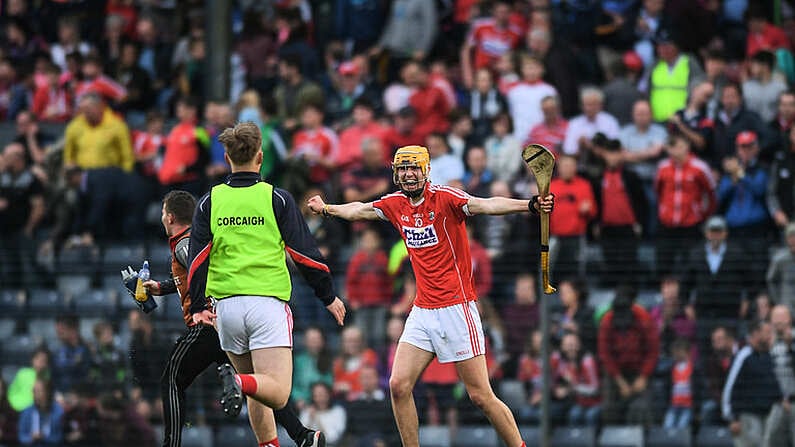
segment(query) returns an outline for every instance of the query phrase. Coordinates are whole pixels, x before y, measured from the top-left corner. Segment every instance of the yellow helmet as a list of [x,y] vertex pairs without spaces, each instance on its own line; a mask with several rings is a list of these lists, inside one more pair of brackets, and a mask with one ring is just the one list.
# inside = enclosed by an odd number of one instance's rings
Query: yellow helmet
[[398,183],[397,174],[397,168],[401,166],[418,166],[427,181],[430,164],[429,154],[427,148],[423,146],[413,145],[399,147],[394,156],[392,165],[393,169],[393,179],[396,184]]

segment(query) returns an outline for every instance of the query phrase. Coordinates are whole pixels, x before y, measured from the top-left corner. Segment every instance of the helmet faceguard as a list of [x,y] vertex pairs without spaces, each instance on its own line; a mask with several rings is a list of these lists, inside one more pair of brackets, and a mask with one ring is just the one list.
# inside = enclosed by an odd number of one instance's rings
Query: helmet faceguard
[[[392,165],[393,171],[393,182],[397,185],[401,187],[401,191],[410,198],[415,198],[420,196],[424,190],[424,183],[428,182],[428,178],[430,167],[430,160],[427,148],[421,146],[413,145],[411,146],[404,146],[398,149],[394,156]],[[408,191],[403,188],[399,178],[398,171],[399,167],[419,167],[423,177],[417,180],[417,183],[423,182],[422,187],[412,191]]]

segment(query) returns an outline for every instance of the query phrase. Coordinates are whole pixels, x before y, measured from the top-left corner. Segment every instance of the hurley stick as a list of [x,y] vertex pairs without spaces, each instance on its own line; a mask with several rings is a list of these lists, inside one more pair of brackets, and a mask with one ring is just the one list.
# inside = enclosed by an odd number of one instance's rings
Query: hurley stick
[[[539,197],[544,198],[549,194],[549,188],[555,162],[554,155],[544,146],[537,144],[531,144],[523,149],[522,157],[532,171],[536,179],[539,192]],[[540,209],[540,234],[541,256],[542,282],[545,294],[551,294],[557,290],[549,284],[549,214]]]

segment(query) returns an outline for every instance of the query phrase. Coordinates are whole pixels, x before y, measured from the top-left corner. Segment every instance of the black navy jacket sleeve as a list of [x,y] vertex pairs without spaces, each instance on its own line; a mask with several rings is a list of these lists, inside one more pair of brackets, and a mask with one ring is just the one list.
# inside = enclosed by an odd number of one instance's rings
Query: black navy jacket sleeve
[[209,261],[209,255],[212,244],[212,236],[210,228],[210,193],[208,193],[199,200],[193,217],[189,248],[189,254],[190,264],[188,274],[189,291],[191,299],[190,310],[191,314],[200,312],[206,309],[206,297],[205,292]]
[[326,305],[330,304],[335,297],[332,277],[329,268],[320,252],[314,239],[299,209],[290,193],[280,188],[274,188],[273,197],[274,214],[288,253],[294,261],[300,272],[314,290],[316,296]]

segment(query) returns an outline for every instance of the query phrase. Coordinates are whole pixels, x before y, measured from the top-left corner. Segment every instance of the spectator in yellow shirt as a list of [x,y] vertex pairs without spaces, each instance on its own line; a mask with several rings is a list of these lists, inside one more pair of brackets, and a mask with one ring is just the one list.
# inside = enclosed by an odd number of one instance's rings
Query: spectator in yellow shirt
[[[78,103],[79,114],[68,124],[65,134],[64,161],[64,168],[78,167],[84,170],[83,188],[89,197],[85,218],[90,237],[103,239],[114,234],[123,234],[126,239],[142,237],[142,226],[140,220],[145,208],[144,200],[139,200],[136,177],[132,173],[134,159],[129,130],[124,120],[107,107],[100,95],[92,92],[81,97]],[[112,216],[122,216],[122,222],[115,222]],[[125,212],[113,212],[116,207]]]

